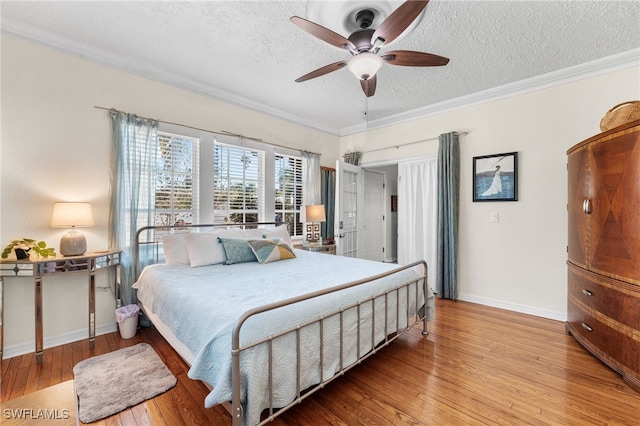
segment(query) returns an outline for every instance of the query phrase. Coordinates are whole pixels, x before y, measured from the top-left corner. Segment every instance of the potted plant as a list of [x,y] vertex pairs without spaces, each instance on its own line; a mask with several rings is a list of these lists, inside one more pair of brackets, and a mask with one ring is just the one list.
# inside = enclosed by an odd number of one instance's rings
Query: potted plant
[[28,259],[30,255],[31,249],[39,257],[56,257],[55,249],[48,247],[45,241],[37,241],[33,239],[25,238],[11,241],[3,250],[1,256],[5,260],[13,250],[16,250],[16,259]]

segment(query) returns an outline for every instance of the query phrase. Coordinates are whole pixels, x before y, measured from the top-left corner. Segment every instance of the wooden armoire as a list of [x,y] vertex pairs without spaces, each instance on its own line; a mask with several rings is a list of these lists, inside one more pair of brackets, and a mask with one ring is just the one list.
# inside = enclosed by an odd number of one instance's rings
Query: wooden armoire
[[568,313],[567,330],[591,353],[622,376],[635,390],[640,391],[640,119],[594,136],[574,146],[567,151],[568,159]]

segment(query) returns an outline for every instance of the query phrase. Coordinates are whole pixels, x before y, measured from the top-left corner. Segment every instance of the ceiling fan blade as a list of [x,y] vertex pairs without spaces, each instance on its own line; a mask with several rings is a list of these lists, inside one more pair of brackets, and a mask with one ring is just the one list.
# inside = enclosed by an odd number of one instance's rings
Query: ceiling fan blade
[[376,88],[377,84],[377,77],[375,74],[374,76],[366,80],[360,80],[361,88],[362,86],[363,91],[367,97],[372,97],[375,93]]
[[295,80],[295,82],[302,82],[324,75],[342,68],[347,65],[347,61],[340,61],[325,66],[315,70]]
[[394,51],[391,51],[381,55],[382,59],[386,62],[393,65],[422,67],[435,66],[445,66],[449,61],[449,59],[444,57],[428,53],[404,50],[398,50]]
[[371,43],[372,45],[376,45],[377,39],[382,39],[385,43],[389,43],[396,39],[418,16],[426,6],[429,0],[422,1],[406,1],[385,19],[375,31],[372,36]]
[[305,31],[314,36],[327,43],[337,47],[349,50],[355,50],[355,47],[351,41],[339,34],[320,25],[297,16],[292,16],[290,21]]

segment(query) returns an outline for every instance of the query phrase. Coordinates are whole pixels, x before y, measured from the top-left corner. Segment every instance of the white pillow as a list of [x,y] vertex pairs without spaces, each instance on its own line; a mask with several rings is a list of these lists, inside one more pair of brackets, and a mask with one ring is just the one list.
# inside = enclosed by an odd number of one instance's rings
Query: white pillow
[[185,239],[191,268],[192,267],[203,266],[224,263],[225,257],[223,246],[218,241],[219,233],[193,233],[185,235]]
[[262,238],[272,239],[276,239],[278,238],[282,240],[289,246],[293,246],[287,225],[281,225],[274,228],[266,229],[262,230]]
[[188,252],[187,244],[185,240],[185,234],[168,234],[162,236],[162,242],[165,258],[165,263],[169,265],[190,265],[190,260]]

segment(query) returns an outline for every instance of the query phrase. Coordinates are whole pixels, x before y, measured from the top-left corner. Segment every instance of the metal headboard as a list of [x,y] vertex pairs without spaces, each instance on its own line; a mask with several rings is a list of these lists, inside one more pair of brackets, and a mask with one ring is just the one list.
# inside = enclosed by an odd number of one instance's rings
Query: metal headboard
[[[147,226],[138,229],[135,236],[134,258],[135,270],[135,280],[139,277],[140,271],[140,247],[153,246],[155,263],[159,261],[160,256],[159,249],[162,244],[161,238],[163,234],[158,233],[158,231],[165,231],[171,233],[176,230],[185,230],[184,234],[194,232],[194,230],[199,230],[208,228],[212,229],[244,229],[274,227],[282,225],[286,225],[290,234],[289,222],[246,222],[244,223],[228,223],[206,224],[185,224],[169,225]],[[142,236],[146,236],[143,241]]]

